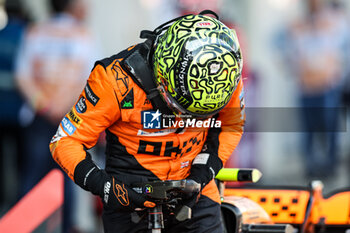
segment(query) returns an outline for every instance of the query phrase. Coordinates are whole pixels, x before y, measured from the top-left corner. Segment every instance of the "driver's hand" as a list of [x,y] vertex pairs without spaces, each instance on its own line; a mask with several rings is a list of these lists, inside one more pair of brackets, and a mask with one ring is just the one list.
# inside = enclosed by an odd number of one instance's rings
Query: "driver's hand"
[[84,189],[89,191],[96,195],[99,195],[102,199],[105,208],[122,211],[133,211],[137,208],[152,208],[157,205],[153,202],[149,201],[146,197],[141,194],[139,194],[132,189],[128,187],[125,183],[110,175],[106,173],[106,171],[97,167],[90,158],[92,157],[88,154],[87,158],[83,160],[76,166],[74,176],[74,180],[78,185]]
[[184,192],[186,193],[182,199],[182,204],[191,208],[197,203],[200,196],[201,187],[200,183],[199,183],[194,180],[190,179],[186,179],[186,183]]
[[139,194],[125,184],[117,180],[113,176],[105,181],[104,186],[103,193],[100,195],[102,199],[104,206],[110,209],[115,210],[122,210],[120,211],[126,210],[126,211],[130,210],[134,210],[138,208],[152,208],[156,206],[155,202],[148,201],[145,196]]

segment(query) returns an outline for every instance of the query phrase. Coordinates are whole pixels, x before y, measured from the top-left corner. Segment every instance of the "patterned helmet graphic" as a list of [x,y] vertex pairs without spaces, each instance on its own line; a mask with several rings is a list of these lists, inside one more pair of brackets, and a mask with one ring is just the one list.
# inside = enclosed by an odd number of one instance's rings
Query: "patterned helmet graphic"
[[235,32],[216,19],[202,15],[188,15],[178,20],[169,27],[166,32],[157,39],[156,46],[153,58],[153,66],[158,87],[163,97],[174,113],[178,115],[185,114],[189,114],[196,117],[207,117],[213,115],[222,109],[229,101],[240,79],[242,67],[242,61],[239,43]]

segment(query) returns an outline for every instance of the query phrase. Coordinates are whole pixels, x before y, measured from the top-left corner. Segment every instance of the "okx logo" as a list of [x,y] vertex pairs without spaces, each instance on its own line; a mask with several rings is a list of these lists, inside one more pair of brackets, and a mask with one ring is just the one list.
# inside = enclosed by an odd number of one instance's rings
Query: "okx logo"
[[158,109],[157,111],[142,111],[141,114],[141,120],[144,129],[160,129],[161,127],[161,114]]

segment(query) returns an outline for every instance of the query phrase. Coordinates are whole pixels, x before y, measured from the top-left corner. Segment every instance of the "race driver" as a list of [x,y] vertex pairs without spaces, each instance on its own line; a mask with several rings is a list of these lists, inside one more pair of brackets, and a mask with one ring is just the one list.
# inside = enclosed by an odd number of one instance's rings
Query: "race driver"
[[[147,222],[131,219],[135,210],[153,208],[156,204],[132,188],[132,183],[159,180],[192,180],[200,184],[201,190],[192,201],[192,218],[181,222],[169,217],[165,224],[166,232],[223,232],[220,219],[220,199],[218,190],[213,179],[238,144],[241,137],[244,121],[243,86],[241,76],[242,58],[236,34],[217,19],[204,14],[188,15],[179,17],[160,26],[153,31],[144,31],[143,35],[147,40],[108,58],[96,62],[85,87],[76,103],[63,119],[50,144],[50,150],[54,159],[75,183],[84,189],[100,196],[105,207],[102,216],[105,232],[147,232]],[[104,169],[97,167],[88,152],[96,143],[101,132],[106,131],[106,164]],[[173,120],[161,121],[167,117]],[[172,122],[169,126],[163,122]]]

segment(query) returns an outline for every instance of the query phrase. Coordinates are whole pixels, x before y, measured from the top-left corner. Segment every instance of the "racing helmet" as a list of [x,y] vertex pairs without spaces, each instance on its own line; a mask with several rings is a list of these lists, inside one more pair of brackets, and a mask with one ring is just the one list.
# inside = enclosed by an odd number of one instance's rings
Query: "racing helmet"
[[222,109],[230,100],[241,77],[242,65],[242,57],[237,36],[234,30],[230,29],[217,19],[203,15],[194,15],[190,14],[180,18],[167,28],[165,32],[159,35],[156,39],[152,63],[157,86],[164,100],[175,115],[188,115],[199,118],[206,118],[214,115]]

